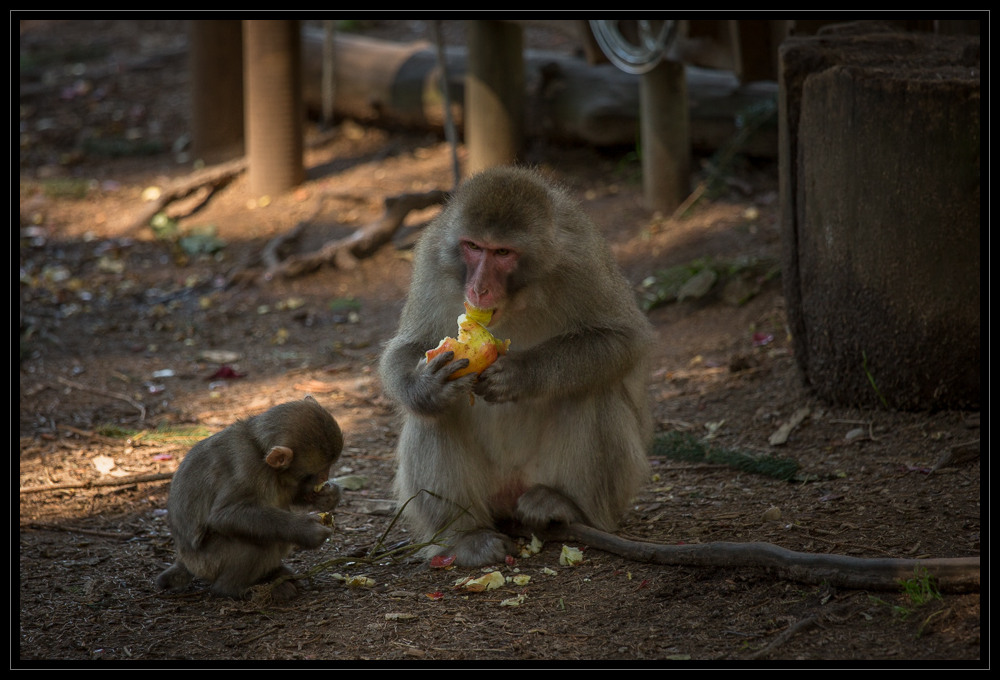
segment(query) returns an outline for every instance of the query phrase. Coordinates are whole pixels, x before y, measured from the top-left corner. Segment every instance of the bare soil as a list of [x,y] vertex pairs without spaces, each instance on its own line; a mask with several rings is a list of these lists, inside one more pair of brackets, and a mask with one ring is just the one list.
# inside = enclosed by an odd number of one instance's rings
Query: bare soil
[[[187,132],[187,69],[182,21],[45,21],[21,22],[19,457],[18,632],[11,667],[75,666],[91,660],[130,661],[140,667],[316,662],[349,666],[363,662],[499,666],[789,664],[913,667],[982,665],[980,593],[945,593],[922,600],[900,589],[879,593],[783,580],[763,570],[656,566],[585,548],[582,564],[561,566],[559,542],[496,570],[531,580],[476,594],[453,586],[476,571],[432,569],[407,559],[367,559],[374,546],[407,538],[394,519],[390,490],[398,422],[375,377],[380,348],[394,330],[410,277],[408,246],[436,209],[412,213],[392,244],[348,266],[327,266],[305,276],[261,281],[260,254],[270,239],[308,220],[295,249],[306,252],[380,218],[386,196],[452,187],[450,149],[438,134],[384,129],[343,120],[331,133],[309,127],[308,180],[293,192],[262,201],[239,176],[196,212],[183,202],[169,206],[187,236],[211,226],[224,246],[201,255],[191,243],[156,237],[148,226],[133,226],[146,205],[142,192],[191,175],[193,165],[173,146]],[[620,535],[663,544],[762,541],[798,551],[869,557],[965,557],[981,552],[980,412],[908,413],[828,405],[815,400],[801,384],[787,333],[779,276],[749,280],[752,296],[740,304],[725,292],[668,304],[648,312],[660,337],[649,382],[658,434],[684,432],[716,449],[789,459],[799,466],[792,482],[711,461],[684,462],[656,453],[651,477],[625,518]],[[364,477],[362,488],[346,491],[334,538],[318,550],[296,552],[287,563],[303,578],[301,595],[287,604],[219,599],[199,584],[177,595],[158,592],[153,581],[173,556],[165,515],[170,475],[193,442],[241,417],[310,393],[340,421],[348,443],[337,474]],[[603,228],[638,295],[646,278],[667,267],[706,260],[733,264],[778,261],[777,167],[767,159],[741,159],[726,184],[678,220],[650,214],[642,206],[638,166],[625,150],[549,147],[528,160],[568,185]],[[783,444],[771,445],[772,435],[804,407],[809,412]],[[367,25],[391,32],[400,21]],[[352,576],[369,577],[370,585],[349,585]]]

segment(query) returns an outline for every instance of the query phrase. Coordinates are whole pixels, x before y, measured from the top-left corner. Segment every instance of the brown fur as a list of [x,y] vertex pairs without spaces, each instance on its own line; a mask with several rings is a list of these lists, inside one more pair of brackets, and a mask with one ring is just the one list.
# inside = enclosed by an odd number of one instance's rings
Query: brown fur
[[[459,564],[478,565],[502,560],[512,544],[497,528],[509,518],[529,527],[544,527],[549,523],[579,521],[612,532],[647,472],[646,454],[651,424],[646,388],[648,347],[653,333],[600,232],[567,194],[532,170],[506,167],[484,171],[466,182],[422,236],[416,250],[412,283],[396,336],[388,343],[379,367],[385,391],[402,406],[403,423],[398,448],[397,497],[418,540],[429,541],[458,515],[442,538],[447,546],[428,549],[425,554],[455,553]],[[489,328],[497,337],[511,340],[509,352],[481,375],[447,380],[460,363],[445,355],[426,362],[424,353],[453,331],[473,282],[460,249],[464,238],[518,253],[516,265],[508,272]]]
[[[332,463],[338,459],[344,445],[341,430],[333,417],[310,396],[302,400],[278,405],[263,414],[238,422],[195,445],[181,463],[172,481],[168,505],[168,520],[177,551],[176,562],[159,576],[156,583],[162,588],[184,588],[195,576],[209,582],[214,593],[241,598],[249,587],[288,572],[281,562],[294,546],[317,548],[333,533],[314,516],[289,510],[294,503],[332,511],[339,500],[339,489],[330,483],[318,494],[315,488],[327,480]],[[279,600],[295,595],[294,583],[284,582],[273,593]]]

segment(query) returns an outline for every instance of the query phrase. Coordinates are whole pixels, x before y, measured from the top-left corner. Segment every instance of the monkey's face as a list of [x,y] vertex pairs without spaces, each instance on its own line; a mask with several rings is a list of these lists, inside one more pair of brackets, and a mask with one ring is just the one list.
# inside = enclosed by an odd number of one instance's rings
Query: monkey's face
[[466,268],[465,291],[466,299],[472,305],[481,309],[496,310],[500,307],[510,293],[510,278],[517,268],[519,256],[518,250],[506,244],[468,238],[460,240],[460,252]]

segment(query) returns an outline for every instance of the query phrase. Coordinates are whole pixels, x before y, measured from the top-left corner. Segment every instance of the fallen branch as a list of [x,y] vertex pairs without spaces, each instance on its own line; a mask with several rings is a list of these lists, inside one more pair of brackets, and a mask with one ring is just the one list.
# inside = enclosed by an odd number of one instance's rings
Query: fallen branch
[[289,256],[278,263],[274,254],[278,247],[298,237],[306,223],[300,223],[290,233],[279,236],[265,247],[264,255],[272,261],[262,277],[267,281],[279,276],[290,278],[311,272],[326,264],[336,264],[338,260],[343,264],[369,256],[384,244],[390,241],[410,212],[446,202],[449,192],[434,190],[420,194],[403,194],[385,198],[385,211],[382,217],[360,228],[349,236],[328,242],[316,252]]
[[772,544],[757,542],[745,543],[715,542],[702,544],[666,545],[630,540],[576,522],[562,529],[556,529],[545,536],[548,540],[578,541],[588,546],[639,562],[665,565],[762,568],[781,577],[802,583],[820,584],[825,582],[837,587],[886,591],[898,591],[901,581],[914,578],[916,570],[925,570],[934,578],[940,592],[978,592],[980,588],[980,557],[919,559],[889,558],[860,558],[838,555],[795,552]]
[[147,206],[134,221],[128,229],[128,233],[133,233],[148,226],[153,217],[164,210],[172,202],[186,197],[198,190],[208,186],[210,193],[197,205],[198,209],[205,204],[210,196],[228,184],[247,168],[247,159],[242,157],[232,161],[207,168],[183,179],[177,181],[162,191],[160,195]]
[[123,394],[102,389],[94,386],[90,386],[75,382],[59,376],[57,380],[66,386],[84,391],[87,391],[124,401],[136,408],[140,413],[140,422],[145,421],[146,411],[145,406],[141,403]]
[[96,530],[45,523],[37,522],[30,522],[20,525],[20,530],[28,529],[32,529],[48,531],[59,531],[104,537],[113,538],[131,538],[133,534],[125,534],[118,532],[112,532]]
[[836,608],[832,611],[828,611],[799,621],[787,629],[770,643],[756,652],[750,655],[749,659],[755,660],[769,657],[779,647],[787,642],[796,635],[817,626],[821,626],[823,621],[831,620],[835,620],[840,613],[847,611],[850,605],[845,604]]
[[936,472],[944,467],[956,466],[973,461],[980,458],[980,438],[954,445],[946,453],[941,456],[932,468],[930,472]]
[[165,472],[114,478],[94,480],[82,482],[71,482],[22,487],[18,490],[20,495],[58,490],[114,486],[121,486],[139,483],[167,480],[172,478],[174,472]]

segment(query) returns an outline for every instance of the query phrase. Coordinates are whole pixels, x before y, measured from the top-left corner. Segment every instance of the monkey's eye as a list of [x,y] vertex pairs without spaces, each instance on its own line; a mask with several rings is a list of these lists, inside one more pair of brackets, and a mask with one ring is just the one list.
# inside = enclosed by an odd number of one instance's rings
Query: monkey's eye
[[480,246],[474,242],[468,241],[462,241],[462,246],[470,250],[477,251],[481,250]]
[[495,251],[496,255],[503,257],[505,257],[510,254],[512,254],[510,250],[506,248],[500,248]]

